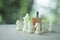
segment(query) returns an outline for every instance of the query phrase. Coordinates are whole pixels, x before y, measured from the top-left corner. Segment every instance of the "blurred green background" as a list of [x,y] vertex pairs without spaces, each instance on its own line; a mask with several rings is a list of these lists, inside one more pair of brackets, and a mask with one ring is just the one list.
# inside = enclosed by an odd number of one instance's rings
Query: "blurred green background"
[[[16,20],[19,20],[17,19],[22,20],[22,17],[24,17],[26,13],[32,14],[33,12],[32,8],[33,9],[32,7],[34,2],[34,0],[0,0],[0,24],[15,24]],[[52,8],[52,11],[56,17],[57,22],[60,22],[59,19],[60,21],[60,0],[57,0],[57,8],[53,10]]]
[[28,12],[29,14],[32,7],[33,1],[34,0],[0,0],[0,24],[13,24],[17,21],[16,20],[20,19],[24,16],[26,16],[24,15]]

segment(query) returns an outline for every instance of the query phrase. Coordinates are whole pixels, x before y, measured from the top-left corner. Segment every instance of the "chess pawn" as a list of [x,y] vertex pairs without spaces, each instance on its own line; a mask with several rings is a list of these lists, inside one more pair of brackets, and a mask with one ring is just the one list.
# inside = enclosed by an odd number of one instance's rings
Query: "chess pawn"
[[29,33],[33,33],[32,25],[30,21],[28,23],[28,28],[27,32]]
[[16,23],[16,27],[17,25],[16,29],[18,30],[22,30],[21,24],[20,20],[17,20]]
[[40,24],[38,23],[37,22],[35,26],[36,28],[35,34],[36,32],[36,34],[40,34],[41,33],[40,30]]

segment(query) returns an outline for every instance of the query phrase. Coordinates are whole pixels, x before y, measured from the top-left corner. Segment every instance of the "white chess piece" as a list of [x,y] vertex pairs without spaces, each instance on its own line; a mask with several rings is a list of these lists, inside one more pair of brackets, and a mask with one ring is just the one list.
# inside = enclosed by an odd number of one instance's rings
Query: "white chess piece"
[[45,23],[43,21],[42,28],[42,32],[44,33],[48,32],[48,28],[47,30]]
[[28,23],[28,28],[27,32],[29,33],[33,33],[32,25],[30,21]]
[[53,32],[54,31],[52,26],[52,22],[50,21],[49,27],[48,31],[51,32]]
[[22,31],[27,31],[27,25],[26,20],[26,16],[22,19],[24,19],[23,24],[24,22],[24,27],[23,27]]
[[48,32],[48,29],[44,26],[43,25],[42,32],[44,33]]
[[24,23],[23,31],[27,32],[28,27],[29,15],[27,13],[26,16],[22,19],[24,19],[23,23]]
[[20,20],[17,20],[16,23],[17,27],[15,28],[18,30],[22,30],[21,24]]
[[35,26],[36,28],[35,34],[36,32],[36,34],[40,34],[41,33],[40,28],[40,24],[38,23],[37,22]]

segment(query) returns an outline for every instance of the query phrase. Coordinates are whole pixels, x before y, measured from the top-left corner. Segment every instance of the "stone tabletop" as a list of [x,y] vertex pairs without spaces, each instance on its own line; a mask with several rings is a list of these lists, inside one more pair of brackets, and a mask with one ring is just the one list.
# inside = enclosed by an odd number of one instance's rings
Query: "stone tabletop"
[[55,32],[51,33],[47,32],[49,33],[44,33],[39,35],[35,34],[30,34],[25,32],[19,31],[16,30],[16,25],[15,24],[12,24],[8,25],[0,25],[0,40],[60,40],[60,25],[54,25],[54,28]]

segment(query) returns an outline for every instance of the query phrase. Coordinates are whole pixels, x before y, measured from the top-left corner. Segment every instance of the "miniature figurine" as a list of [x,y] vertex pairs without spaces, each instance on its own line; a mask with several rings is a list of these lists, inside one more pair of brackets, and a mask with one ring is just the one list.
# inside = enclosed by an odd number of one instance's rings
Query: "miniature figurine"
[[21,24],[20,20],[17,20],[16,23],[17,27],[15,28],[18,30],[22,30]]

